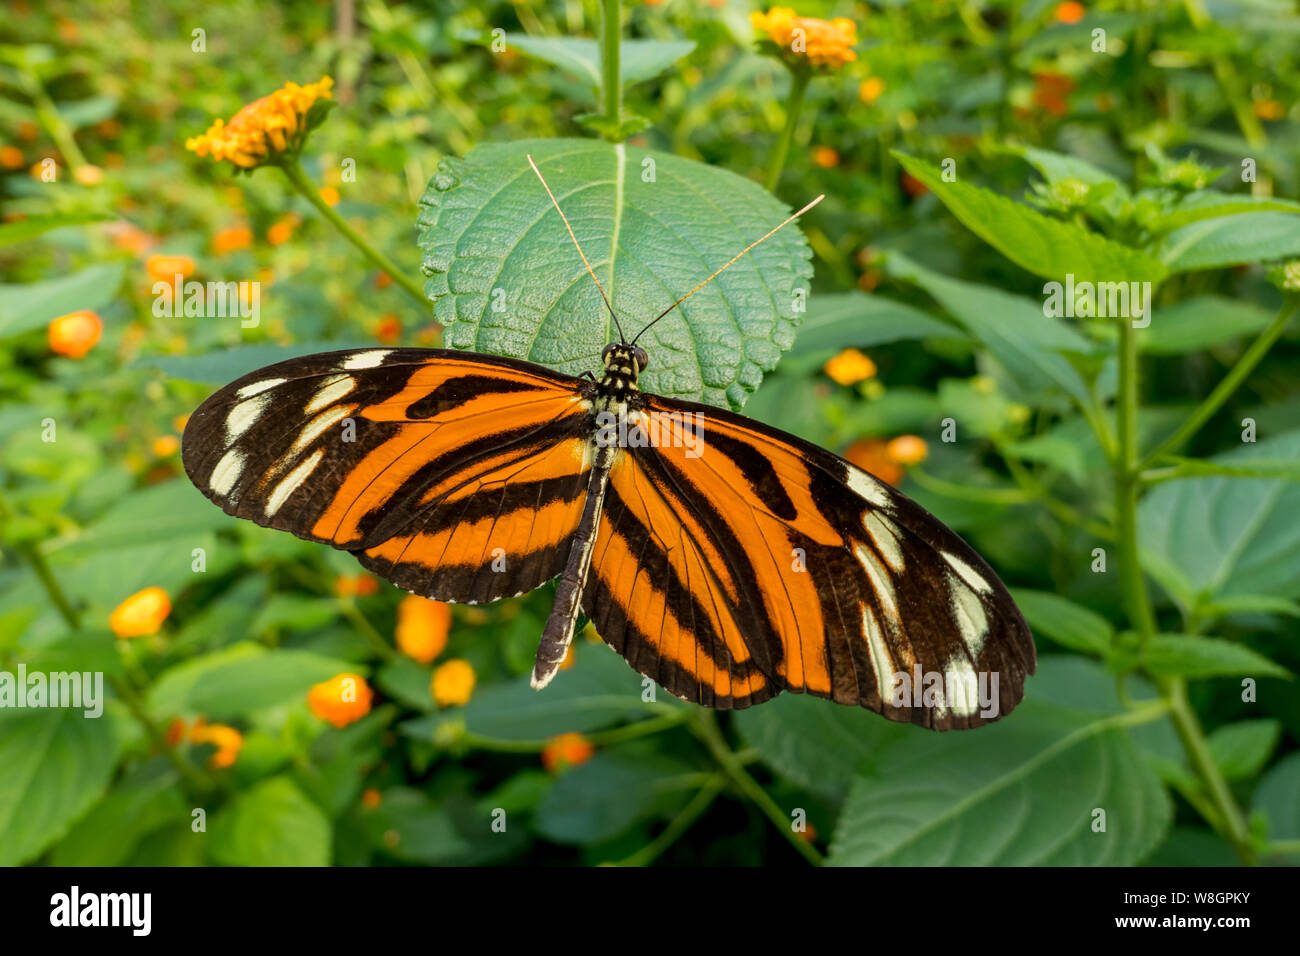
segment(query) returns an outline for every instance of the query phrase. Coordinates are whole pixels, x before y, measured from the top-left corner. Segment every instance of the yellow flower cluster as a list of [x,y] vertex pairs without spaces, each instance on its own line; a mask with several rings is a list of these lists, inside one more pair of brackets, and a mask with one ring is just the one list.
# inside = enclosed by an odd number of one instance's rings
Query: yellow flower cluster
[[302,134],[306,132],[305,120],[308,112],[317,101],[331,98],[332,77],[324,76],[319,82],[302,86],[290,81],[284,88],[242,107],[228,124],[218,117],[205,134],[187,140],[186,147],[201,157],[210,155],[217,161],[227,160],[242,168],[252,168],[262,164],[275,155],[299,148]]
[[837,18],[830,21],[814,18],[798,16],[792,8],[772,7],[765,13],[756,11],[751,14],[751,24],[780,49],[783,59],[795,66],[805,62],[819,68],[836,69],[858,59],[853,47],[857,42],[855,22],[846,18]]

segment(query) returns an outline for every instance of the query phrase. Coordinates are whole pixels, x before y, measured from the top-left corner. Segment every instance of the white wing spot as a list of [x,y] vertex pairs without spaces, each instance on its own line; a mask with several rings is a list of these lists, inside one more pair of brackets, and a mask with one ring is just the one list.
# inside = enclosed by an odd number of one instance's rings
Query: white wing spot
[[952,596],[952,612],[964,642],[973,658],[978,656],[988,632],[988,620],[983,604],[975,592],[966,586],[955,576],[950,574],[947,577]]
[[356,386],[356,381],[352,376],[345,374],[339,374],[328,378],[323,381],[315,394],[303,409],[306,414],[311,415],[324,408],[351,392]]
[[267,517],[273,516],[289,497],[313,471],[324,457],[324,449],[319,449],[288,473],[278,484],[268,499],[265,509],[265,513]]
[[355,405],[346,405],[337,407],[326,411],[312,419],[299,435],[292,448],[291,453],[295,455],[302,452],[321,434],[335,424],[348,416],[354,409]]
[[904,558],[900,543],[898,526],[888,519],[868,510],[863,517],[863,524],[881,556],[895,573],[902,573],[904,566]]
[[962,655],[957,655],[949,661],[944,673],[946,703],[956,715],[965,717],[974,714],[979,708],[979,700],[977,676],[970,661]]
[[220,459],[213,470],[209,479],[210,489],[218,495],[225,496],[229,494],[242,472],[245,462],[245,458],[241,452],[232,448]]
[[870,660],[875,676],[878,694],[884,700],[893,687],[893,674],[895,669],[881,630],[870,607],[863,606],[863,633],[867,643]]
[[358,370],[372,368],[379,366],[392,350],[385,350],[381,349],[361,352],[353,355],[343,362],[340,367],[345,370]]
[[236,392],[236,396],[241,399],[248,398],[279,385],[288,380],[281,378],[275,378],[253,383],[243,387]]
[[266,394],[246,399],[234,407],[228,415],[226,421],[226,445],[232,444],[255,423],[269,403],[271,396]]
[[888,572],[872,552],[862,544],[855,547],[856,554],[865,569],[876,596],[879,608],[890,618],[890,624],[896,627],[900,622],[894,587]]
[[846,463],[846,483],[849,489],[871,504],[890,514],[893,514],[893,504],[889,495],[884,489],[879,481],[864,471],[852,465]]
[[992,585],[967,563],[953,554],[945,551],[939,551],[941,555],[945,560],[970,587],[979,593],[989,593],[992,589]]

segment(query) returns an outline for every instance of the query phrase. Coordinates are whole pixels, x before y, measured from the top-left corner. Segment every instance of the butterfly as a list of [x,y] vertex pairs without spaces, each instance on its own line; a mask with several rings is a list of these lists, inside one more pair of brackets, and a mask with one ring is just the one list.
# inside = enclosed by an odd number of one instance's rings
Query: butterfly
[[419,348],[359,348],[293,358],[248,374],[212,394],[190,417],[183,436],[183,467],[199,490],[230,514],[351,552],[364,567],[412,593],[448,602],[480,603],[523,594],[556,579],[554,604],[539,641],[531,682],[541,689],[555,676],[584,611],[600,637],[637,671],[684,700],[719,709],[742,709],[787,691],[812,695],[938,730],[980,726],[1014,709],[1037,662],[1032,636],[1011,597],[990,566],[954,532],[898,490],[820,447],[729,410],[642,393],[637,380],[651,360],[639,336],[749,251],[816,205],[820,196],[731,259],[629,339],[551,189],[529,156],[618,330],[619,340],[604,347],[601,375],[568,376],[530,362],[462,351]]

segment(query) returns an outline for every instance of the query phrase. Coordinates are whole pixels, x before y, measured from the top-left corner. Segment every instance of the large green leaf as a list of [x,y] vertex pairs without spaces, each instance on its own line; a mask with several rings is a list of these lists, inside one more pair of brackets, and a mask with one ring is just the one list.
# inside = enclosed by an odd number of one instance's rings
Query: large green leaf
[[886,271],[893,277],[917,284],[933,297],[964,327],[985,346],[1024,390],[1031,393],[1055,386],[1083,403],[1090,400],[1086,386],[1078,371],[1058,351],[1090,352],[1093,346],[1060,320],[1044,315],[1041,305],[994,288],[951,278],[928,269],[900,253],[891,251],[886,262]]
[[[1300,753],[1292,753],[1281,760],[1264,775],[1254,794],[1252,806],[1255,812],[1262,814],[1267,822],[1269,841],[1291,841],[1300,840]],[[1300,853],[1293,852],[1285,858],[1292,863],[1300,861]]]
[[[887,751],[874,771],[859,778],[850,793],[832,843],[829,863],[844,865],[1126,865],[1138,862],[1161,842],[1173,815],[1169,797],[1119,722],[1123,718],[1073,711],[1030,699],[1010,719],[971,735],[934,735]],[[1093,831],[1096,810],[1105,810],[1105,832]]]
[[5,708],[0,709],[0,866],[11,866],[32,860],[62,835],[103,794],[116,765],[120,746],[110,718],[87,719],[82,710],[59,708],[28,710]]
[[178,549],[185,556],[190,555],[189,543],[203,533],[235,526],[235,520],[212,506],[189,481],[175,480],[137,490],[122,499],[89,527],[74,537],[66,537],[50,544],[44,549],[47,553],[67,547],[70,553],[77,554],[131,547],[152,542],[181,539],[186,546]]
[[[603,142],[560,139],[478,147],[464,159],[443,161],[422,198],[418,224],[427,284],[447,346],[532,360],[570,374],[599,370],[600,350],[618,335],[559,218],[525,159],[530,153],[545,175],[630,336],[752,242],[781,222],[790,211],[755,184],[732,173],[672,155]],[[810,275],[810,250],[796,227],[788,227],[751,252],[645,334],[651,364],[642,377],[643,387],[654,393],[739,408],[793,341]]]
[[265,780],[234,797],[211,822],[211,854],[218,863],[231,866],[327,866],[331,858],[332,833],[329,821],[318,807],[307,798],[289,777],[281,776]]
[[1238,195],[1223,193],[1213,190],[1201,190],[1182,197],[1150,225],[1151,230],[1159,235],[1203,220],[1266,211],[1300,213],[1300,204],[1293,201],[1271,197],[1259,197],[1246,194]]
[[1109,650],[1114,631],[1109,621],[1095,612],[1050,592],[1016,588],[1011,594],[1034,633],[1045,635],[1063,646],[1086,653],[1102,656]]
[[[1199,599],[1236,594],[1262,594],[1286,598],[1300,597],[1300,523],[1293,519],[1300,511],[1300,483],[1274,479],[1214,476],[1164,482],[1152,490],[1140,503],[1138,521],[1143,566],[1181,603],[1190,607]],[[1249,466],[1252,460],[1300,460],[1300,430],[1242,446],[1211,460],[1228,465]]]
[[422,792],[408,787],[391,787],[382,792],[379,806],[362,811],[362,820],[375,848],[405,861],[429,864],[446,864],[464,856],[469,852],[470,846],[457,830],[451,815]]
[[1281,722],[1271,719],[1256,719],[1236,722],[1216,729],[1208,738],[1211,755],[1227,780],[1245,779],[1254,776],[1267,762],[1277,744],[1281,730]]
[[112,218],[107,213],[87,210],[86,211],[33,215],[19,220],[0,224],[0,246],[27,240],[54,229],[102,221]]
[[145,355],[130,362],[128,368],[154,368],[173,378],[189,381],[213,384],[225,384],[247,373],[271,364],[309,354],[352,347],[370,347],[364,343],[346,342],[318,342],[289,345],[261,344],[237,347],[196,355]]
[[1287,670],[1264,656],[1244,646],[1228,640],[1194,635],[1165,635],[1151,637],[1142,653],[1142,664],[1150,673],[1195,678],[1244,675],[1257,677],[1266,676],[1289,676]]
[[1168,234],[1159,246],[1159,257],[1172,272],[1211,269],[1285,258],[1300,255],[1300,216],[1279,212],[1259,212],[1202,220],[1183,227]]
[[939,170],[916,158],[895,152],[895,156],[907,171],[926,185],[965,226],[1012,261],[1036,275],[1060,282],[1070,273],[1076,281],[1109,282],[1147,281],[1158,283],[1168,274],[1165,266],[1138,250],[1121,245],[1072,223],[1052,218],[998,194],[963,181],[945,182]]
[[183,800],[175,771],[160,757],[132,771],[72,829],[68,836],[56,846],[51,861],[54,866],[118,866],[129,857],[142,838],[162,826],[172,824],[189,829],[190,813]]
[[1135,330],[1138,348],[1151,354],[1164,355],[1183,354],[1208,348],[1259,332],[1272,320],[1272,313],[1251,302],[1214,296],[1200,296],[1155,310],[1148,328]]
[[854,346],[866,347],[898,341],[928,338],[965,338],[962,330],[932,317],[916,307],[880,296],[851,291],[842,293],[817,294],[810,297],[807,314],[801,324],[798,339],[790,353],[790,357]]
[[43,326],[55,317],[79,310],[99,310],[112,301],[121,282],[124,267],[120,262],[92,266],[71,275],[33,283],[0,285],[0,338],[16,335]]

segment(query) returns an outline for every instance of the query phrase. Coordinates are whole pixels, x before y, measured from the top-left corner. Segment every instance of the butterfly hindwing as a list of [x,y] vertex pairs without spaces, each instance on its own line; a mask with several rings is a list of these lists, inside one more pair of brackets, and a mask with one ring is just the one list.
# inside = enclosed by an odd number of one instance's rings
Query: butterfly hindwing
[[[787,689],[867,707],[891,718],[941,729],[976,726],[1009,712],[1022,699],[1024,678],[1035,669],[1035,653],[1028,629],[997,575],[964,541],[906,496],[827,451],[743,417],[706,406],[646,396],[644,412],[659,420],[657,442],[630,446],[611,471],[606,507],[583,603],[598,631],[638,669],[681,697],[718,707],[746,707]],[[938,705],[923,696],[927,680],[949,693]],[[895,696],[899,673],[908,675],[908,699]],[[975,689],[982,678],[988,699],[981,703]]]
[[228,513],[355,553],[364,565],[415,593],[451,601],[487,601],[533,589],[560,572],[580,516],[586,481],[589,418],[582,406],[579,381],[527,363],[433,349],[369,349],[325,353],[289,360],[246,375],[212,395],[191,417],[185,429],[182,460],[192,481]]

